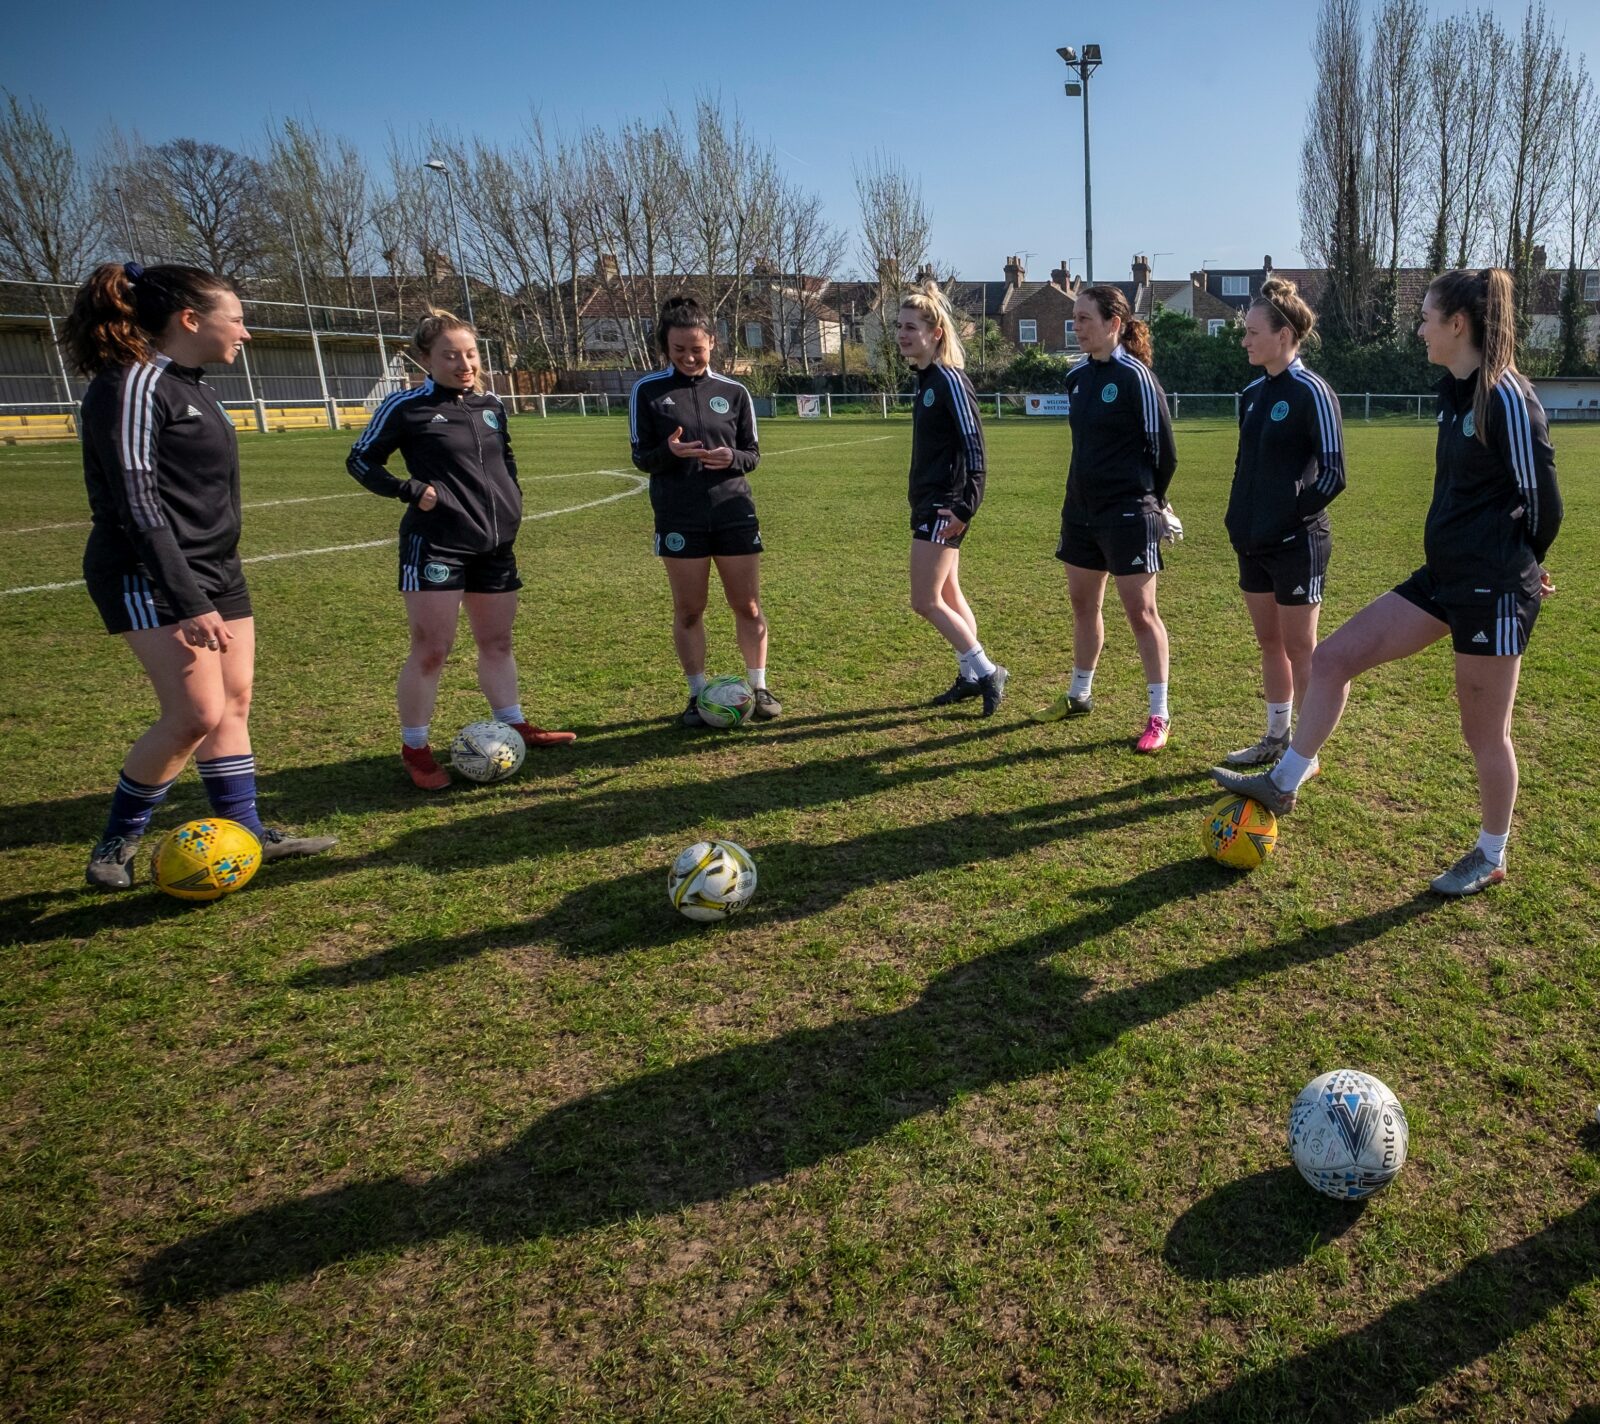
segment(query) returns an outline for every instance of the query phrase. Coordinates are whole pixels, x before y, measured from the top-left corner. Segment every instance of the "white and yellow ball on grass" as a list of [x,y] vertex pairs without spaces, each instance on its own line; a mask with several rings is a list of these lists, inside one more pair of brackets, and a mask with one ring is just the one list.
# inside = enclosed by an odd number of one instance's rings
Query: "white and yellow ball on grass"
[[1231,794],[1218,799],[1206,812],[1201,831],[1202,846],[1206,854],[1219,863],[1234,869],[1249,870],[1257,867],[1273,854],[1278,839],[1277,822],[1272,812],[1255,800]]
[[1410,1134],[1404,1109],[1389,1088],[1374,1076],[1355,1069],[1339,1069],[1316,1078],[1301,1091],[1290,1112],[1288,1126],[1288,1146],[1295,1165],[1308,1183],[1326,1196],[1347,1200],[1364,1198],[1386,1186],[1404,1166]]
[[256,836],[242,824],[225,818],[208,818],[187,822],[164,834],[152,853],[153,878],[158,887],[170,896],[191,901],[211,901],[240,889],[251,880],[261,864],[261,846]]
[[668,892],[672,905],[688,918],[699,921],[717,921],[736,914],[748,904],[756,889],[757,873],[754,861],[744,848],[730,841],[699,841],[686,849],[676,858],[669,873]]
[[508,724],[495,720],[486,720],[469,724],[457,733],[451,745],[451,760],[453,767],[469,780],[482,784],[492,783],[513,775],[522,766],[527,749],[521,736]]
[[711,726],[723,729],[730,729],[742,725],[752,717],[755,705],[754,691],[742,678],[734,676],[718,676],[710,680],[697,696],[696,705],[702,720]]

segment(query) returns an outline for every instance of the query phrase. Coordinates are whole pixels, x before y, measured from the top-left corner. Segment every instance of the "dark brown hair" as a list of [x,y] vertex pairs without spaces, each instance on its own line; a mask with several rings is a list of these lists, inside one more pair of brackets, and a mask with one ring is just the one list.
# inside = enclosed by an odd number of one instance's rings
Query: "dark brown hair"
[[662,356],[666,358],[668,351],[668,337],[671,330],[680,328],[704,330],[715,342],[716,334],[715,324],[693,296],[679,295],[670,298],[662,305],[655,333],[656,342]]
[[1294,282],[1278,276],[1271,276],[1264,281],[1259,294],[1250,304],[1250,310],[1262,312],[1274,333],[1287,328],[1292,329],[1296,343],[1305,343],[1315,332],[1316,314],[1300,295]]
[[1078,299],[1087,298],[1092,301],[1104,320],[1120,319],[1122,326],[1121,343],[1132,356],[1148,367],[1152,364],[1152,348],[1149,326],[1135,317],[1126,297],[1119,288],[1104,283],[1083,288],[1078,294]]
[[202,315],[211,311],[220,296],[233,290],[227,281],[195,267],[165,264],[146,269],[135,263],[107,263],[99,265],[76,293],[71,312],[63,324],[60,340],[74,366],[90,378],[109,367],[137,364],[148,359],[151,340],[159,338],[175,315],[188,308]]
[[1508,371],[1525,387],[1526,383],[1514,365],[1516,347],[1513,281],[1508,271],[1498,268],[1486,268],[1478,271],[1456,270],[1435,278],[1428,288],[1441,318],[1461,313],[1467,314],[1472,341],[1482,354],[1482,366],[1474,399],[1474,416],[1477,437],[1487,448],[1490,392]]

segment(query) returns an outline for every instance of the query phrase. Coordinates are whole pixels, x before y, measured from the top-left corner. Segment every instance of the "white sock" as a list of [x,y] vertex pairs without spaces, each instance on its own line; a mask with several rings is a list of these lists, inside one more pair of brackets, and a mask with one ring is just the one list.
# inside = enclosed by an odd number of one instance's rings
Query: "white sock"
[[503,708],[492,708],[492,714],[494,719],[508,725],[514,726],[526,721],[521,704],[513,704]]
[[1082,699],[1091,696],[1092,684],[1095,673],[1095,667],[1086,669],[1074,666],[1072,672],[1072,679],[1069,691],[1069,697],[1076,699]]
[[1278,703],[1268,701],[1267,706],[1268,721],[1267,735],[1274,738],[1287,736],[1291,728],[1293,700]]
[[1147,683],[1149,698],[1149,709],[1151,717],[1158,717],[1164,720],[1170,720],[1168,704],[1168,684],[1164,682],[1158,683]]
[[405,746],[412,749],[420,749],[429,745],[429,724],[414,727],[402,726],[402,739]]
[[746,681],[752,690],[758,690],[766,687],[766,671],[764,667],[757,668],[753,667],[747,667],[746,674]]
[[961,673],[964,678],[975,680],[988,676],[996,670],[996,666],[987,656],[981,644],[977,643],[970,649],[959,655]]
[[1282,758],[1270,774],[1271,781],[1280,791],[1295,792],[1318,767],[1317,757],[1308,758],[1298,753],[1290,746],[1285,752]]
[[704,672],[696,674],[687,674],[686,678],[690,695],[697,696],[704,689],[709,679]]
[[1505,849],[1509,836],[1509,832],[1498,834],[1489,833],[1485,830],[1480,830],[1477,847],[1492,864],[1504,867]]

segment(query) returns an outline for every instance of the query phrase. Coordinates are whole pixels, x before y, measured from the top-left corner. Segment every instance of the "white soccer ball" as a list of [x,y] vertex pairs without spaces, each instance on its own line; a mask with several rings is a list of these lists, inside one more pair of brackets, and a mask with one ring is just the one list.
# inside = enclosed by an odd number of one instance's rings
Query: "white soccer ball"
[[702,720],[708,725],[722,729],[737,727],[748,721],[753,714],[755,703],[755,693],[742,678],[734,676],[719,676],[710,680],[697,696],[696,705]]
[[756,864],[744,848],[730,841],[701,841],[690,846],[676,858],[669,873],[668,892],[672,905],[690,919],[701,921],[721,920],[739,912],[749,901],[757,888]]
[[522,765],[527,750],[522,737],[508,724],[493,719],[470,724],[457,733],[451,745],[451,763],[468,780],[480,783],[490,783],[512,776]]
[[1302,1090],[1289,1113],[1288,1147],[1299,1172],[1316,1190],[1336,1199],[1361,1199],[1383,1188],[1399,1173],[1407,1157],[1409,1131],[1405,1111],[1388,1086],[1372,1075],[1354,1069],[1340,1069],[1317,1077]]

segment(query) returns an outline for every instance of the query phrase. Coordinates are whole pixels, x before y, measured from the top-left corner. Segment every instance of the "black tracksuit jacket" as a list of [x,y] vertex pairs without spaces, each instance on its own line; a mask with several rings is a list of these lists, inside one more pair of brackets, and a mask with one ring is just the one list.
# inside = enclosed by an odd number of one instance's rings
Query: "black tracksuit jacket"
[[1327,530],[1329,523],[1326,508],[1346,487],[1340,406],[1330,387],[1296,358],[1280,374],[1260,376],[1241,392],[1239,445],[1225,523],[1233,548],[1241,554],[1261,553],[1280,545],[1303,529]]
[[[408,506],[400,527],[401,538],[418,534],[433,548],[460,553],[485,553],[515,541],[522,517],[522,498],[503,405],[497,396],[441,386],[429,380],[419,387],[391,396],[380,406],[347,457],[347,470],[371,492],[404,501]],[[387,460],[398,449],[411,478],[398,479],[385,468]],[[429,484],[436,488],[437,504],[423,512],[416,504]]]
[[935,361],[918,371],[914,401],[912,450],[908,494],[913,515],[920,517],[946,507],[963,523],[971,523],[983,499],[986,481],[986,450],[975,392],[964,372]]
[[147,363],[104,370],[92,379],[81,406],[83,463],[93,525],[83,559],[86,577],[141,572],[160,589],[179,618],[190,618],[213,610],[212,596],[238,583],[242,576],[237,549],[241,526],[238,449],[235,429],[199,368],[180,367],[160,354]]
[[[670,367],[636,381],[629,398],[631,453],[634,466],[650,476],[650,498],[658,525],[680,531],[723,527],[757,518],[748,476],[760,461],[757,424],[749,391],[739,382],[711,371],[691,378]],[[683,443],[701,442],[707,447],[733,450],[732,465],[725,469],[706,469],[699,460],[678,458],[667,448],[667,440],[681,426]]]
[[1161,511],[1177,461],[1166,397],[1150,369],[1119,345],[1105,363],[1088,358],[1072,368],[1066,379],[1072,437],[1072,453],[1062,514],[1064,520],[1093,527],[1114,527],[1132,515]]
[[1473,407],[1480,371],[1460,381],[1447,373],[1440,385],[1434,492],[1425,527],[1425,556],[1441,602],[1481,603],[1508,592],[1536,595],[1540,586],[1539,569],[1559,530],[1563,512],[1546,416],[1536,394],[1511,372],[1504,373],[1489,396],[1487,448],[1477,437]]

